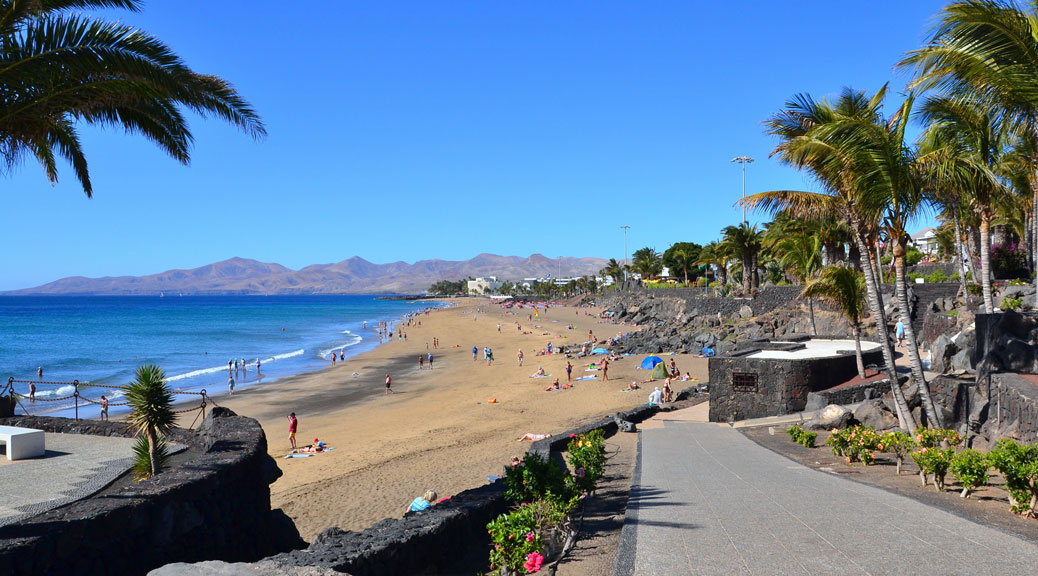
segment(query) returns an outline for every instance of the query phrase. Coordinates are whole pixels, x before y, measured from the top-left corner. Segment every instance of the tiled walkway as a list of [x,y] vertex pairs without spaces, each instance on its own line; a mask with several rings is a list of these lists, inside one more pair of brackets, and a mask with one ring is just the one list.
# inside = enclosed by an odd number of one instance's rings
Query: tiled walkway
[[639,455],[616,567],[617,575],[848,574],[994,575],[1038,573],[1038,546],[910,499],[807,468],[755,444],[727,425],[671,420],[660,427],[642,426]]

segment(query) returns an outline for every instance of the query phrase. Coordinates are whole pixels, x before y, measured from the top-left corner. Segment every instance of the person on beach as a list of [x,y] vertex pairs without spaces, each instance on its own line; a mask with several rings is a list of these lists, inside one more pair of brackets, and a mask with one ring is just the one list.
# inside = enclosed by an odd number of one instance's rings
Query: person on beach
[[492,349],[488,349],[487,356],[487,364],[488,366],[492,365],[494,360],[493,356],[493,352]]
[[547,391],[561,390],[560,382],[558,378],[555,378],[552,383],[549,387],[544,390]]
[[425,356],[421,354],[418,357],[419,368],[420,370],[424,369],[424,360]]
[[538,366],[537,370],[530,376],[533,377],[542,377],[546,375],[544,370],[542,366]]
[[35,383],[30,383],[29,388],[29,397],[30,403],[34,403],[35,401],[36,390],[37,390]]
[[344,361],[344,349],[340,349],[339,354],[339,359],[340,361]]
[[476,346],[473,346],[472,352],[474,361],[477,361],[478,349]]
[[628,386],[626,390],[627,391],[637,390],[640,388],[637,381],[632,381]]
[[258,358],[257,357],[256,366],[256,371],[258,375],[260,373],[261,363],[260,359]]
[[897,339],[897,347],[903,347],[903,343],[905,335],[905,327],[903,321],[899,317],[899,319],[895,326],[895,335]]
[[672,357],[669,364],[670,372],[672,376],[680,373],[676,366],[675,360]]
[[572,367],[572,365],[568,360],[565,368],[568,382],[571,381]]
[[524,354],[522,350],[523,349],[519,349],[517,357],[518,359],[518,364],[521,368],[523,364]]
[[331,364],[335,365],[334,364],[336,363],[337,357],[336,353],[333,351],[330,355]]
[[297,449],[296,438],[297,429],[298,425],[298,421],[294,412],[293,412],[288,416],[289,424],[289,439],[293,450]]
[[234,382],[233,376],[229,376],[227,383],[230,395],[233,395],[235,384],[235,380]]
[[434,369],[433,368],[433,365],[434,357],[432,353],[428,353],[428,362],[430,370]]
[[668,403],[673,401],[672,378],[668,377],[664,382],[663,393],[663,401]]
[[601,365],[603,380],[608,380],[608,363],[609,365],[608,359],[604,358],[603,359]]
[[39,366],[37,372],[37,376],[39,380],[42,380],[43,376],[43,371],[41,366]]
[[247,374],[247,365],[244,358],[241,359],[242,373],[243,375]]
[[385,386],[385,394],[387,395],[391,393],[392,393],[391,386],[391,378],[390,374],[386,373]]
[[229,376],[233,375],[233,364],[234,364],[233,360],[229,360],[228,363],[228,370]]
[[662,402],[663,393],[658,386],[654,388],[654,390],[649,396],[649,405],[660,405]]
[[109,402],[106,396],[102,395],[100,403],[100,419],[103,421],[109,421],[108,414]]
[[428,509],[434,503],[437,498],[437,493],[432,490],[428,490],[421,496],[415,498],[409,506],[409,511],[420,511]]

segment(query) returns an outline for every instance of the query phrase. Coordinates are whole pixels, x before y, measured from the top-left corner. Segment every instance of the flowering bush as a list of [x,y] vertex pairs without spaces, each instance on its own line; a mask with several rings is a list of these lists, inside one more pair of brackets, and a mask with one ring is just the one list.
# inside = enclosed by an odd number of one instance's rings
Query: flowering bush
[[885,453],[889,453],[894,455],[896,459],[896,464],[897,474],[900,476],[905,457],[915,446],[915,442],[910,435],[899,430],[886,433],[880,437],[877,449]]
[[985,454],[973,449],[967,449],[954,455],[950,465],[950,470],[963,488],[960,496],[966,498],[978,487],[986,485],[988,480],[988,471],[991,466]]
[[833,455],[845,457],[848,464],[858,460],[867,466],[874,461],[874,451],[878,449],[880,444],[880,436],[872,427],[862,426],[856,426],[843,430],[834,429],[825,443],[832,448]]
[[601,428],[579,436],[573,435],[567,447],[567,455],[569,463],[574,471],[574,482],[582,491],[589,492],[594,490],[604,471],[606,460],[604,445],[604,435]]
[[917,451],[911,453],[911,456],[920,468],[921,474],[922,485],[927,485],[928,477],[932,476],[934,485],[937,490],[943,490],[945,478],[953,457],[953,449],[947,448],[924,447]]
[[491,569],[496,570],[498,574],[515,573],[522,567],[532,553],[539,553],[542,544],[534,506],[525,505],[510,513],[501,515],[487,525],[493,546],[490,555]]
[[994,273],[999,277],[1019,277],[1027,274],[1027,258],[1026,253],[1017,243],[1010,243],[1008,244],[995,244],[991,246],[991,263]]
[[945,442],[952,446],[958,445],[962,440],[961,436],[956,431],[948,429],[930,428],[919,428],[916,432],[915,440],[919,447],[933,448],[940,446]]
[[806,447],[813,448],[817,437],[817,432],[809,432],[803,429],[803,427],[798,424],[789,428],[787,431],[793,441]]
[[1009,439],[1003,438],[996,444],[995,449],[988,453],[988,460],[992,466],[1001,472],[1006,480],[1006,487],[1010,495],[1011,510],[1015,513],[1027,514],[1035,517],[1035,508],[1038,504],[1038,446],[1032,445],[1021,445]]

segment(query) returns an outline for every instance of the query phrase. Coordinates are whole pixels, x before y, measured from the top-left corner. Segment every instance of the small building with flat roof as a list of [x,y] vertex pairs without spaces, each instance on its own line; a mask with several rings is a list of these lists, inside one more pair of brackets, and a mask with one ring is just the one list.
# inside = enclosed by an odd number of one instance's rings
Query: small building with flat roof
[[[727,355],[710,358],[709,362],[710,384],[710,421],[720,422],[789,414],[805,410],[809,393],[822,391],[844,383],[858,376],[854,339],[801,336],[791,338],[752,340]],[[882,354],[879,343],[862,340],[863,363],[867,366],[882,363]]]

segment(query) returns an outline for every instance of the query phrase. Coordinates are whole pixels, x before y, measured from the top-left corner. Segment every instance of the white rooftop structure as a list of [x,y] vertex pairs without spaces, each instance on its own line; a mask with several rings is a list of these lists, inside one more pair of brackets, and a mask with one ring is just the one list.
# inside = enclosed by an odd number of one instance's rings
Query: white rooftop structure
[[[783,359],[788,360],[822,358],[839,356],[838,352],[855,350],[854,340],[846,339],[812,339],[800,342],[772,340],[771,344],[804,344],[803,348],[788,351],[780,350],[762,350],[744,357],[758,359]],[[878,349],[880,344],[874,342],[862,341],[861,346],[863,353]]]

